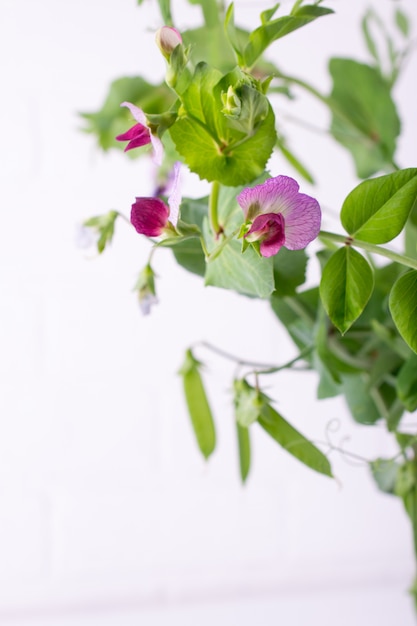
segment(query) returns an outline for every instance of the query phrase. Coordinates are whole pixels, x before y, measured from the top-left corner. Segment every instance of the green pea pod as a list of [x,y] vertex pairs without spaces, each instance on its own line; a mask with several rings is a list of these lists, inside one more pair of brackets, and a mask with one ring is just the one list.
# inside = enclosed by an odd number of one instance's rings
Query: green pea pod
[[201,363],[193,357],[191,350],[187,350],[184,363],[179,371],[183,378],[184,391],[190,417],[198,445],[204,457],[207,459],[215,449],[216,439],[214,422],[200,373]]
[[236,423],[237,433],[239,454],[240,472],[242,483],[246,483],[245,482],[248,476],[250,470],[251,454],[249,431],[250,430],[246,427],[241,426],[237,421]]

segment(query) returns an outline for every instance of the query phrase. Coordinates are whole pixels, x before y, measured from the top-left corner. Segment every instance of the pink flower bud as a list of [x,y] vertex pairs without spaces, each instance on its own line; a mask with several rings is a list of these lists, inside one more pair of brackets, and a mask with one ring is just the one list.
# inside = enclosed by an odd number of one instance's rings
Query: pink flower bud
[[178,45],[182,44],[182,39],[181,35],[178,30],[172,27],[167,26],[163,26],[157,31],[155,36],[156,42],[159,48],[165,57],[169,57],[173,51]]

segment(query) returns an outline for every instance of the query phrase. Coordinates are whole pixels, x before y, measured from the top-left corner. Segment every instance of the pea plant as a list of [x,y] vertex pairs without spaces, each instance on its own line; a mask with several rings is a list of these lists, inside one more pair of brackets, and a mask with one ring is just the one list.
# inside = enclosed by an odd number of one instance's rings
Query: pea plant
[[[297,354],[291,361],[264,368],[235,358],[245,371],[233,381],[233,402],[242,482],[249,477],[251,454],[251,428],[256,423],[287,452],[313,470],[333,478],[329,457],[278,412],[265,391],[264,380],[272,374],[302,365],[319,373],[318,399],[342,395],[354,421],[367,425],[384,424],[399,450],[393,457],[373,459],[368,465],[379,489],[401,499],[410,521],[417,553],[417,434],[403,427],[402,418],[417,410],[417,167],[400,167],[394,158],[401,122],[391,93],[412,45],[409,20],[396,2],[389,26],[371,9],[364,15],[361,26],[369,54],[369,64],[350,58],[329,59],[330,93],[323,93],[301,77],[289,75],[264,55],[276,41],[317,20],[329,20],[333,10],[316,1],[296,0],[287,15],[279,4],[263,11],[253,31],[238,26],[233,3],[226,6],[216,0],[188,0],[202,7],[202,24],[184,32],[174,21],[170,0],[158,0],[162,26],[155,34],[155,52],[166,59],[166,75],[163,83],[153,85],[140,76],[120,78],[112,83],[101,111],[83,114],[87,132],[94,133],[101,148],[150,155],[158,168],[157,187],[153,197],[134,196],[140,189],[132,189],[130,221],[133,236],[141,235],[150,241],[149,261],[139,274],[136,289],[142,311],[147,315],[157,303],[157,280],[152,265],[155,252],[169,248],[179,266],[201,277],[205,284],[269,302],[278,324],[284,327],[296,346]],[[307,166],[292,151],[270,97],[292,99],[294,87],[316,98],[330,113],[329,134],[351,154],[358,181],[341,205],[337,233],[321,229],[321,200],[304,193],[303,184],[315,182]],[[216,446],[216,428],[195,349],[187,348],[181,371],[185,396],[198,447],[207,459]],[[87,220],[84,226],[96,232],[98,252],[103,252],[113,238],[116,222],[124,213],[114,210]],[[210,194],[195,198],[182,197],[180,172],[189,170],[210,184]],[[295,172],[293,178],[267,168],[272,151],[278,151]],[[306,267],[313,253],[320,262],[320,281],[313,287],[306,285]],[[400,235],[395,248],[387,245]],[[308,247],[314,241],[314,254]]]

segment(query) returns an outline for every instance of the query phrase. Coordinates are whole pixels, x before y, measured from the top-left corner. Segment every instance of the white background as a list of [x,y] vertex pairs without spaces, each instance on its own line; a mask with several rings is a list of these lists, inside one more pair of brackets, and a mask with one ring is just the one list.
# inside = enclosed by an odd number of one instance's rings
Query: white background
[[[123,223],[118,224],[113,246],[101,256],[76,249],[76,226],[88,217],[114,208],[128,213],[134,196],[152,194],[152,167],[148,159],[132,162],[119,153],[100,154],[91,137],[80,133],[79,111],[93,111],[100,107],[111,79],[141,73],[155,82],[163,78],[164,64],[154,44],[153,33],[161,24],[153,2],[138,8],[133,0],[2,0],[0,31],[2,97],[0,103],[1,160],[0,309],[0,623],[32,626],[200,624],[370,625],[414,624],[412,605],[406,591],[414,575],[411,532],[399,501],[377,492],[364,464],[349,464],[340,455],[331,455],[338,481],[332,481],[306,469],[253,427],[253,468],[246,487],[240,485],[230,391],[233,365],[199,348],[197,354],[207,365],[205,376],[217,422],[218,448],[207,464],[198,454],[184,406],[177,372],[186,347],[204,339],[240,356],[281,364],[296,352],[266,304],[203,286],[200,280],[175,266],[169,250],[155,256],[160,303],[147,318],[141,316],[132,289],[137,274],[146,261],[150,246]],[[310,81],[325,92],[330,87],[325,63],[331,54],[367,60],[358,24],[366,6],[360,0],[329,2],[338,15],[324,18],[272,46],[274,58],[280,68]],[[314,441],[324,441],[330,420],[339,419],[339,431],[332,435],[335,445],[348,436],[347,448],[369,459],[394,451],[382,429],[355,426],[339,399],[316,401],[316,376],[286,373],[268,381],[268,390],[287,419]],[[338,211],[346,193],[357,183],[350,158],[323,133],[304,130],[293,121],[295,117],[325,130],[328,116],[317,103],[305,97],[294,105],[280,100],[277,115],[296,152],[312,168],[320,185],[302,190],[316,195],[323,206]],[[415,165],[416,56],[412,58],[394,91],[404,126],[397,159],[403,167]],[[252,27],[265,2],[236,1],[237,21]],[[178,28],[197,23],[199,8],[173,1]],[[413,0],[374,2],[389,21],[396,6],[403,6],[417,25],[417,9]],[[206,185],[186,175],[183,194],[203,195]],[[278,156],[270,164],[272,174],[295,174]]]

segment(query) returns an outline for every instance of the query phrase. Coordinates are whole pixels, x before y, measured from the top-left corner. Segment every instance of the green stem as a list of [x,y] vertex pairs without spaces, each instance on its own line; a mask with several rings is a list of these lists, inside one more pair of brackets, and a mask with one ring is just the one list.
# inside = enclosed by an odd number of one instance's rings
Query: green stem
[[417,270],[417,260],[382,247],[378,245],[355,239],[349,236],[337,234],[325,231],[320,231],[319,236],[321,239],[342,244],[349,245],[360,248],[368,252],[383,256],[404,266]]
[[206,254],[206,260],[207,262],[212,261],[219,256],[219,255],[225,246],[237,235],[240,230],[240,228],[234,231],[229,235],[227,237],[223,237],[219,245],[216,246],[210,253]]
[[218,218],[218,203],[220,187],[220,183],[217,181],[213,181],[210,195],[209,204],[209,216],[211,227],[214,233],[216,238],[223,232],[223,228],[220,226]]

